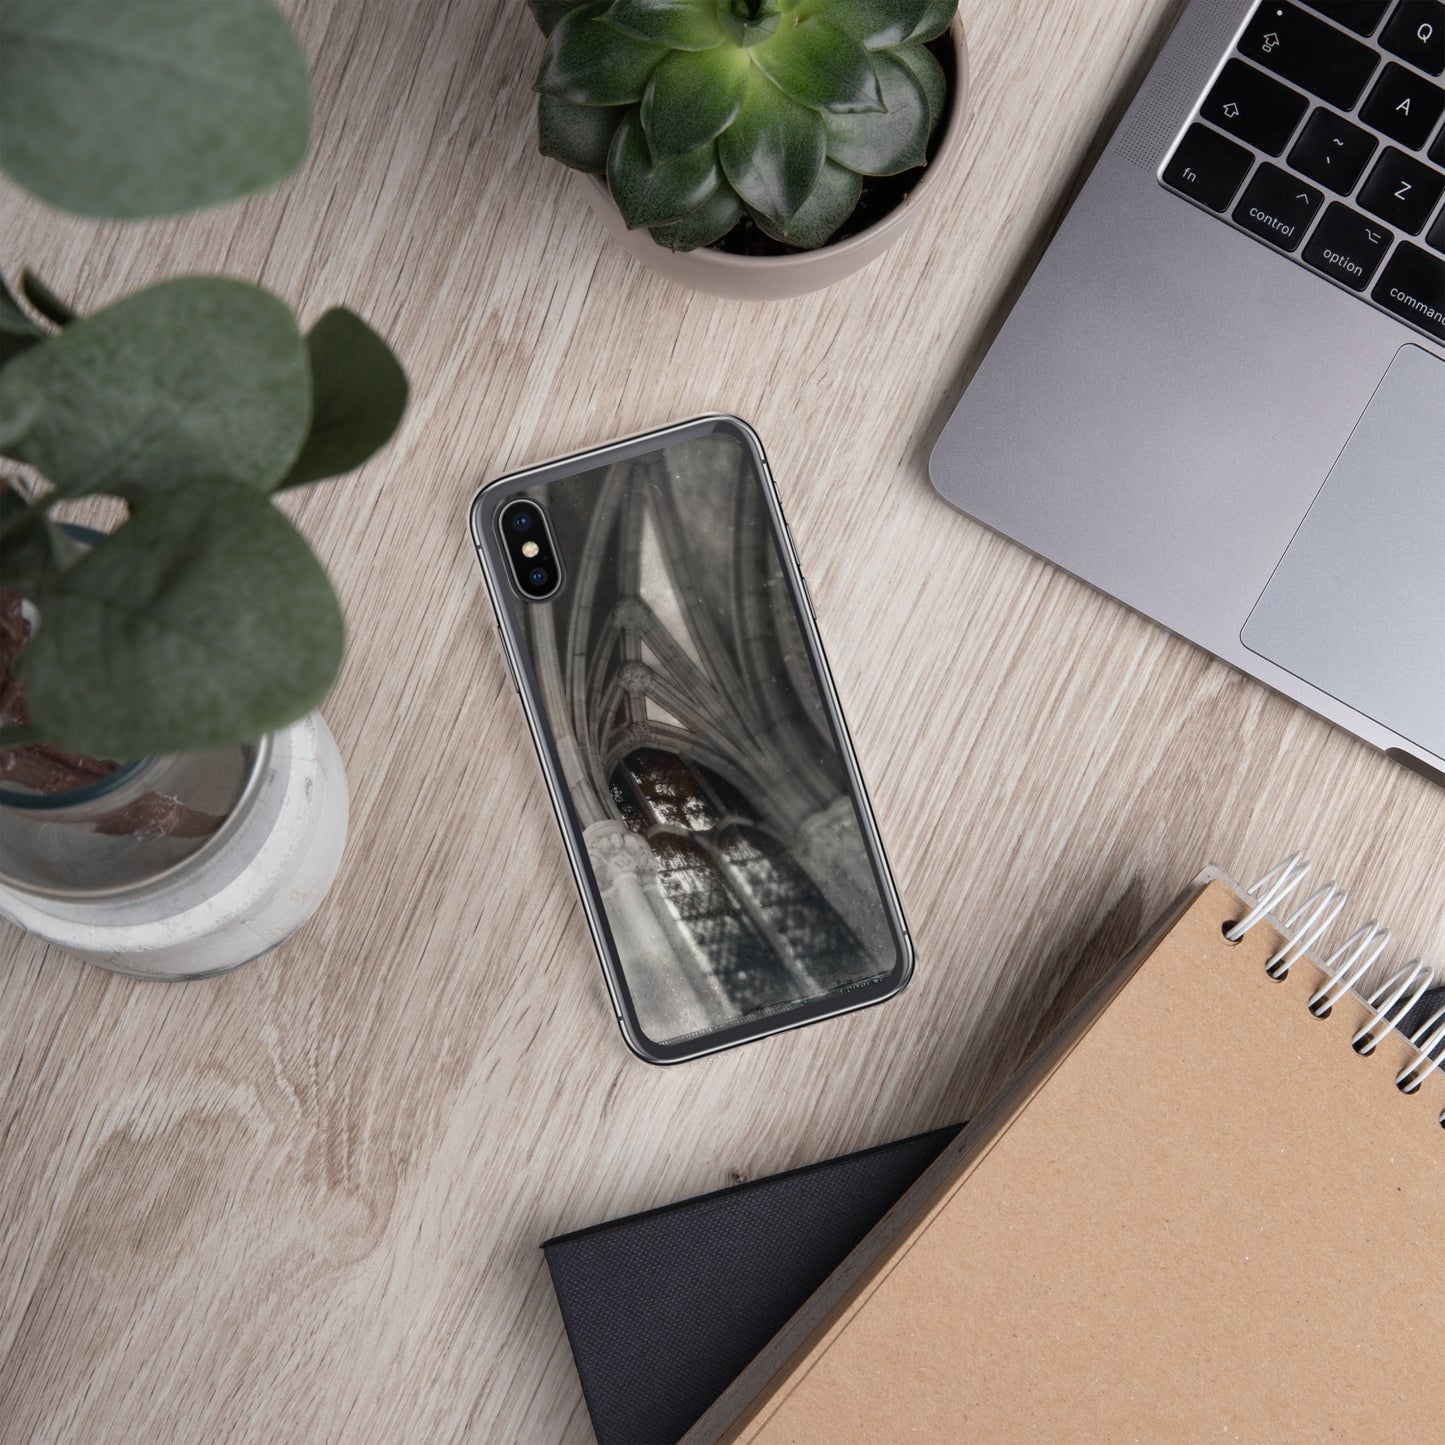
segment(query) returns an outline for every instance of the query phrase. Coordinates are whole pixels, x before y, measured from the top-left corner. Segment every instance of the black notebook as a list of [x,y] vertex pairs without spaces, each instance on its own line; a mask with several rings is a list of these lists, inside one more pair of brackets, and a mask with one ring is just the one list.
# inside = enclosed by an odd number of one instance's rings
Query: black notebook
[[918,1177],[962,1126],[951,1126],[552,1238],[543,1247],[599,1445],[673,1445]]

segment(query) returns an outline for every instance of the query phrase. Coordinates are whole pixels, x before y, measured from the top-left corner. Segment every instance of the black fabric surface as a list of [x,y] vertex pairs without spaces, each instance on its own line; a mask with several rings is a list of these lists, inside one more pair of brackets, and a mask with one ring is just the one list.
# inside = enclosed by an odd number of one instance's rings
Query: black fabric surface
[[[1419,1030],[1445,1003],[1445,984],[1428,990],[1415,1006],[1396,1026],[1408,1036]],[[1431,1053],[1438,1057],[1440,1053],[1436,1050]]]
[[543,1246],[599,1445],[673,1445],[963,1127],[952,1126],[553,1238]]

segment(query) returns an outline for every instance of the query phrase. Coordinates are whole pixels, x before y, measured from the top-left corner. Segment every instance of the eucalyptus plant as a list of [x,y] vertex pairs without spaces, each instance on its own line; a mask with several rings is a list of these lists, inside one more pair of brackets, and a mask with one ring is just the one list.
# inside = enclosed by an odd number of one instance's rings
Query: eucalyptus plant
[[[390,439],[406,406],[407,380],[384,341],[348,309],[330,309],[304,336],[285,302],[244,281],[194,275],[162,282],[81,317],[30,272],[0,295],[0,454],[24,465],[0,482],[0,566],[5,596],[4,749],[43,743],[110,760],[244,742],[300,717],[324,698],[339,671],[345,637],[340,606],[322,566],[272,497],[357,467]],[[310,105],[305,57],[272,0],[0,0],[0,169],[46,203],[91,217],[127,219],[193,209],[263,189],[291,172],[307,151]],[[122,500],[125,520],[85,548],[53,519],[59,503],[104,494]]]
[[540,150],[576,169],[605,176],[611,194],[629,228],[647,227],[658,243],[682,251],[717,242],[746,214],[773,239],[805,250],[824,245],[857,207],[865,177],[889,176],[925,164],[929,140],[946,107],[945,74],[926,44],[945,32],[955,12],[954,0],[529,0],[548,41],[536,76]]

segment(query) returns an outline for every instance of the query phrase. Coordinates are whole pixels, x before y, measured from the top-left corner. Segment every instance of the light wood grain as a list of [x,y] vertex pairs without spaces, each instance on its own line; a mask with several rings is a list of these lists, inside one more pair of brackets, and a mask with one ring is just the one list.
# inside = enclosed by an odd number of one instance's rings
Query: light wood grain
[[[116,227],[60,218],[6,189],[2,248],[86,308],[181,270],[254,278],[294,302],[305,321],[344,301],[388,335],[410,372],[415,398],[399,439],[361,474],[288,502],[338,582],[351,626],[350,660],[326,711],[349,768],[352,834],[339,884],[315,920],[271,957],[216,982],[163,987],[108,976],[6,931],[0,968],[0,1434],[5,1441],[586,1441],[588,1421],[537,1243],[554,1232],[968,1116],[1149,917],[1208,859],[1247,879],[1301,841],[1393,922],[1402,951],[1445,961],[1445,793],[946,508],[927,485],[926,452],[1057,216],[1095,136],[1158,43],[1167,0],[964,1],[975,85],[964,157],[949,191],[880,264],[824,293],[762,308],[689,294],[653,277],[608,245],[565,173],[534,155],[529,77],[541,43],[521,4],[298,2],[291,7],[315,75],[315,136],[306,167],[281,189],[240,206],[164,224]],[[637,1063],[619,1040],[464,531],[464,505],[487,475],[709,409],[737,412],[758,427],[777,473],[920,954],[914,986],[887,1006],[672,1070]]]

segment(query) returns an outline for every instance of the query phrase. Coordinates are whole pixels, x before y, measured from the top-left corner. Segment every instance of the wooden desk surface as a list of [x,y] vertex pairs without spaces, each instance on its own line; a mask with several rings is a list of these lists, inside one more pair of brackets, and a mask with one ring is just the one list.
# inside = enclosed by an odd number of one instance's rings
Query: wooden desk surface
[[[164,987],[108,976],[6,930],[0,964],[0,1438],[8,1441],[588,1440],[589,1424],[537,1243],[553,1233],[967,1116],[1184,881],[1211,859],[1247,881],[1300,843],[1393,923],[1402,953],[1445,961],[1445,792],[945,507],[926,482],[928,449],[1063,205],[1092,141],[1156,46],[1169,0],[964,1],[975,83],[966,153],[949,194],[875,267],[825,293],[761,308],[683,292],[623,258],[579,201],[572,178],[534,153],[530,78],[541,42],[521,4],[293,2],[316,85],[316,133],[305,170],[277,191],[241,206],[170,223],[116,228],[53,216],[6,189],[2,248],[86,308],[178,271],[218,271],[258,280],[291,300],[308,323],[331,303],[352,305],[388,336],[410,371],[414,400],[400,437],[359,476],[310,490],[294,508],[337,581],[350,620],[350,660],[326,711],[347,763],[353,806],[348,854],[337,886],[316,919],[271,957],[215,982]],[[478,482],[503,470],[710,409],[737,412],[757,425],[774,463],[920,953],[915,984],[889,1005],[668,1071],[636,1062],[618,1037],[463,525]]]

